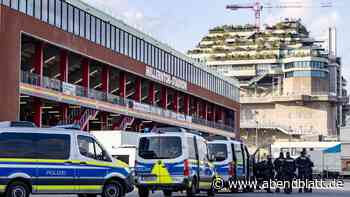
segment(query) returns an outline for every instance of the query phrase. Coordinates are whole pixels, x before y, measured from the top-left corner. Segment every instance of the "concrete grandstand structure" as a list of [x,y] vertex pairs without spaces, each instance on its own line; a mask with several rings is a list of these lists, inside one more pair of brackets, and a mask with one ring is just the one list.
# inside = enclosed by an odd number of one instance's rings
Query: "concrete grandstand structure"
[[34,121],[38,127],[45,127],[68,123],[78,123],[83,130],[117,129],[142,131],[147,128],[165,125],[179,126],[212,134],[235,137],[239,130],[240,105],[239,100],[239,84],[237,80],[223,76],[149,36],[106,14],[78,0],[2,0],[0,7],[0,57],[1,61],[0,88],[2,95],[0,99],[0,120],[25,120]]
[[188,51],[189,56],[203,63],[228,77],[238,78],[240,82],[241,120],[241,136],[252,145],[265,145],[270,144],[277,140],[288,140],[295,138],[299,140],[305,138],[309,140],[324,140],[328,138],[337,139],[340,126],[344,124],[346,107],[344,108],[348,102],[348,95],[345,89],[346,81],[342,76],[341,65],[341,59],[336,56],[335,29],[330,29],[329,49],[323,46],[323,42],[311,38],[307,29],[299,20],[286,19],[272,26],[268,26],[260,32],[256,32],[255,27],[250,25],[242,26],[225,25],[211,29],[195,48]]

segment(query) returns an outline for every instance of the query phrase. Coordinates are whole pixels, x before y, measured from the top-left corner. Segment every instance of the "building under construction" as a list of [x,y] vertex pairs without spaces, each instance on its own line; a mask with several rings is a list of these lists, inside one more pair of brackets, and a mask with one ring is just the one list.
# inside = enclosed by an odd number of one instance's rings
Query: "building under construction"
[[[336,45],[335,28],[330,28],[329,40],[322,42],[311,38],[307,29],[299,20],[285,20],[272,26],[267,26],[258,33],[256,27],[251,25],[241,26],[226,25],[213,28],[208,33],[193,50],[187,52],[192,58],[205,62],[209,66],[226,76],[238,78],[240,82],[241,122],[241,138],[251,144],[261,146],[265,144],[270,144],[277,140],[303,139],[314,140],[336,139],[338,135],[340,126],[344,123],[345,106],[349,100],[345,89],[346,81],[342,76],[341,67],[341,60],[336,54]],[[324,47],[326,42],[330,47]]]

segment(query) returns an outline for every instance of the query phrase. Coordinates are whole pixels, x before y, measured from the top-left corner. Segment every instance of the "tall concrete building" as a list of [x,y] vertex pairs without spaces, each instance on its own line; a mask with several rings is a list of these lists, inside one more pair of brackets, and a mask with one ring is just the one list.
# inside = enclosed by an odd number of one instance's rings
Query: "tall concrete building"
[[[216,27],[210,30],[208,35],[204,37],[194,49],[187,52],[191,57],[204,62],[210,67],[220,72],[225,76],[238,78],[240,82],[241,122],[241,135],[242,139],[253,145],[266,145],[278,140],[316,140],[337,139],[339,128],[344,122],[343,107],[349,100],[345,89],[346,81],[342,76],[341,69],[341,60],[336,54],[336,33],[335,28],[330,28],[329,41],[318,41],[310,37],[307,28],[298,20],[291,20],[287,19],[272,26],[268,26],[260,32],[256,32],[254,26],[237,26],[227,25]],[[329,47],[324,47],[326,42]]]

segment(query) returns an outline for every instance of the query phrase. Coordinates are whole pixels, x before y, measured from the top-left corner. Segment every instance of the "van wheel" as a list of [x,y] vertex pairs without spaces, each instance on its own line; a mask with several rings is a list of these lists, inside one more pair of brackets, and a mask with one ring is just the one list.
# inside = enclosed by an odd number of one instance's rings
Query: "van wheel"
[[138,190],[139,197],[148,197],[149,195],[149,190],[147,188],[139,187]]
[[171,197],[172,195],[172,191],[170,190],[164,190],[163,192],[165,197]]
[[108,183],[104,186],[101,197],[121,197],[122,195],[122,185],[117,181],[112,181]]
[[30,191],[28,185],[22,182],[12,182],[8,187],[5,194],[5,197],[29,197],[30,193]]
[[196,179],[193,179],[192,184],[191,182],[191,187],[189,188],[187,188],[186,192],[187,196],[192,197],[196,195],[197,191],[197,184]]

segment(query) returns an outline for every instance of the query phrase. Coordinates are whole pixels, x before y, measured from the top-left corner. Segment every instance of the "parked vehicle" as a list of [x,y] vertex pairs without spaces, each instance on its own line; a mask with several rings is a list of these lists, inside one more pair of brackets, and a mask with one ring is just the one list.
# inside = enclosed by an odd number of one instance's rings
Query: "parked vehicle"
[[[208,143],[209,154],[214,156],[214,161],[213,163],[218,176],[224,180],[226,184],[231,180],[246,180],[252,178],[253,174],[253,165],[251,161],[250,155],[246,146],[242,142],[234,140],[215,140]],[[233,192],[238,191],[238,188],[231,188]]]
[[214,191],[212,187],[212,183],[215,177],[214,167],[210,162],[208,157],[207,144],[206,140],[199,135],[187,132],[187,129],[169,127],[155,129],[154,132],[140,135],[137,150],[135,169],[136,177],[136,185],[138,189],[140,197],[148,197],[150,191],[158,190],[162,190],[165,196],[171,196],[172,192],[181,191],[186,191],[188,196],[193,196],[200,191],[205,191],[210,196],[214,195]]
[[102,145],[96,140],[94,136],[86,132],[74,130],[55,128],[35,128],[32,123],[22,122],[0,122],[0,193],[2,193],[7,197],[27,197],[31,194],[77,194],[80,196],[96,196],[100,194],[104,197],[120,197],[133,190],[132,180],[132,176],[128,167],[125,163],[114,159],[107,153]]

